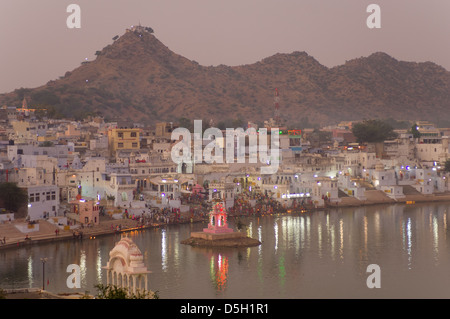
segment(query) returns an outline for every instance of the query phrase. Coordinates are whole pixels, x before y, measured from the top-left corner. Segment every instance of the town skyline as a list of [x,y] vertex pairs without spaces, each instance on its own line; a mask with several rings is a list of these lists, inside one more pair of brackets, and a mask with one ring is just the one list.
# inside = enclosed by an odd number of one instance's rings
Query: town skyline
[[[440,128],[425,120],[394,131],[389,126],[375,120],[358,123],[350,121],[319,129],[283,130],[278,132],[279,142],[272,145],[278,152],[271,152],[265,163],[252,161],[252,144],[242,149],[238,141],[249,139],[261,128],[250,122],[251,131],[235,130],[237,139],[212,138],[198,129],[185,138],[191,140],[194,161],[177,162],[170,156],[176,145],[178,122],[158,122],[153,127],[136,123],[130,127],[124,122],[106,122],[98,116],[79,121],[64,119],[48,119],[34,110],[11,106],[0,108],[2,123],[0,150],[0,201],[5,208],[0,211],[0,249],[19,250],[54,246],[63,241],[90,246],[105,242],[99,237],[111,238],[125,232],[138,239],[142,253],[133,247],[133,256],[139,256],[139,269],[147,275],[147,266],[152,273],[148,281],[142,277],[139,281],[151,290],[160,292],[163,298],[192,298],[191,294],[167,288],[175,282],[192,286],[182,280],[168,280],[164,274],[173,267],[172,260],[190,262],[188,254],[198,254],[199,266],[210,265],[201,274],[192,266],[191,280],[200,280],[205,272],[219,276],[210,289],[211,282],[197,292],[209,297],[216,292],[233,294],[235,272],[248,271],[246,266],[231,261],[235,257],[215,253],[210,257],[196,250],[188,251],[180,245],[195,245],[191,236],[186,242],[178,231],[183,227],[198,228],[208,221],[215,203],[221,202],[229,220],[235,228],[252,229],[244,243],[261,244],[245,257],[258,256],[264,248],[267,262],[274,262],[274,248],[277,262],[283,261],[280,285],[289,277],[300,285],[303,277],[297,275],[305,266],[304,261],[309,259],[313,270],[324,254],[340,266],[343,257],[379,274],[386,270],[386,258],[360,259],[360,255],[372,256],[370,250],[380,247],[379,240],[392,240],[391,235],[384,236],[386,230],[395,236],[395,245],[405,259],[414,251],[413,260],[433,261],[426,254],[418,259],[415,237],[424,229],[429,230],[429,250],[447,252],[445,236],[450,195],[450,128]],[[24,289],[15,289],[17,282],[34,278],[24,296],[40,294],[85,291],[95,284],[120,282],[115,275],[123,266],[100,268],[92,265],[104,265],[106,261],[97,254],[86,261],[83,250],[74,250],[72,255],[55,253],[50,253],[24,262],[30,266],[10,268],[13,263],[24,263],[22,254],[3,254],[0,266],[1,290],[24,293]],[[369,277],[364,273],[356,272],[337,280],[354,280],[359,292],[371,296],[389,297],[379,284],[360,285]],[[206,154],[225,154],[234,149],[232,160],[209,162]],[[395,296],[404,296],[408,291],[408,282],[399,281]],[[294,284],[290,289],[290,298],[310,293]],[[424,219],[424,207],[438,206],[438,212]],[[266,174],[260,169],[278,161],[278,169]],[[265,288],[271,298],[286,298],[284,294]],[[53,274],[50,285],[43,274],[44,264]],[[277,119],[269,118],[264,124],[265,128],[273,128]],[[308,225],[309,220],[317,220],[318,231],[312,231]],[[294,246],[280,245],[285,238],[292,238]],[[145,234],[154,234],[155,240],[141,242]],[[103,246],[96,251],[106,255],[111,248]],[[68,266],[78,270],[78,275],[65,272]],[[396,264],[398,271],[406,271],[403,261]],[[285,261],[286,251],[302,258],[291,257]],[[417,226],[424,220],[436,226]],[[240,292],[239,297],[252,297],[252,293]],[[270,137],[257,133],[259,142]],[[257,280],[254,285],[267,285],[266,281]],[[319,295],[325,298],[329,294],[321,289]],[[196,155],[197,146],[203,149],[203,154]],[[67,285],[72,276],[80,279]],[[309,241],[313,251],[306,253]],[[217,225],[228,225],[218,218]],[[148,246],[149,241],[162,247]],[[242,154],[245,162],[238,161]],[[108,271],[105,278],[102,269]],[[317,243],[320,253],[314,248]],[[421,279],[426,280],[426,271]]]
[[[269,299],[328,298],[448,298],[450,255],[447,224],[450,219],[450,80],[450,1],[444,0],[316,0],[231,0],[227,1],[77,0],[73,3],[48,0],[7,0],[0,2],[0,58],[0,299],[130,299],[186,299],[187,306],[171,305],[165,314],[208,313],[279,314]],[[215,299],[222,304],[227,299],[268,298],[269,303],[224,304],[219,307],[193,306],[188,299]]]

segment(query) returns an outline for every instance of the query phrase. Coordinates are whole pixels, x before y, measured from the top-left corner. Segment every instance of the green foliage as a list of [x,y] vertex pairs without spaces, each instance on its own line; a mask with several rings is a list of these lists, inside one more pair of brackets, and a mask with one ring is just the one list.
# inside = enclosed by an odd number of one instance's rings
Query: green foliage
[[31,90],[31,89],[21,87],[20,89],[16,89],[15,92],[17,95],[19,100],[22,101],[24,97],[25,97],[30,94]]
[[97,289],[97,299],[128,299],[127,297],[127,293],[126,289],[115,286],[99,284],[94,287]]
[[320,147],[321,145],[331,141],[332,136],[331,132],[323,131],[322,131],[318,129],[314,129],[312,133],[307,135],[306,140],[310,142],[311,146],[315,148]]
[[41,91],[37,91],[31,94],[31,100],[33,104],[50,105],[57,105],[60,101],[59,97],[52,92],[48,90],[43,90]]
[[6,182],[4,183],[0,183],[0,200],[3,204],[4,208],[11,211],[17,212],[19,208],[27,204],[28,202],[28,196],[25,190],[18,187],[15,183]]
[[233,120],[232,124],[232,128],[239,128],[244,126],[245,124],[245,123],[242,117],[238,115],[238,117]]
[[49,147],[54,146],[54,143],[50,141],[46,141],[42,142],[40,145],[39,143],[39,147]]
[[224,119],[220,121],[214,126],[220,129],[220,130],[224,130],[228,128],[236,129],[237,128],[245,128],[246,126],[246,122],[242,115],[238,113],[234,119],[230,118],[228,118]]
[[393,130],[392,126],[385,121],[375,119],[377,120],[366,120],[362,122],[354,124],[352,128],[352,131],[356,138],[359,143],[365,143],[363,142],[373,143],[382,142],[386,140],[397,138],[397,134]]
[[295,128],[299,128],[301,129],[308,128],[312,128],[318,126],[315,124],[310,122],[309,118],[308,116],[304,116],[306,117],[302,117],[298,122],[297,121],[294,125]]
[[444,165],[444,171],[449,172],[450,172],[450,159],[447,159]]
[[193,130],[193,122],[189,119],[185,117],[180,117],[178,120],[178,124],[180,128],[185,128],[189,130],[191,133]]
[[84,291],[86,292],[78,299],[92,299],[92,296],[88,294],[90,293],[88,291]]
[[392,126],[392,128],[397,129],[408,129],[411,123],[408,121],[406,121],[396,120],[391,117],[384,120],[387,124],[388,124]]
[[141,292],[139,291],[135,294],[131,293],[125,288],[118,287],[114,285],[108,285],[98,284],[94,286],[97,290],[97,294],[96,298],[99,299],[159,299],[158,291],[154,293],[146,291]]
[[421,134],[418,130],[418,128],[417,123],[414,123],[411,128],[411,133],[412,133],[414,138],[420,138]]

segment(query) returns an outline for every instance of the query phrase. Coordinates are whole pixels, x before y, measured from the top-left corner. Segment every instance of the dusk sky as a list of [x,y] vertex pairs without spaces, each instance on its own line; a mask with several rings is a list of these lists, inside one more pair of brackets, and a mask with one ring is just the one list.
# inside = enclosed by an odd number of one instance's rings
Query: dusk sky
[[[86,58],[95,59],[94,53],[112,43],[113,36],[124,34],[126,28],[139,23],[153,28],[158,39],[176,53],[206,66],[223,64],[231,66],[254,63],[277,53],[290,53],[294,51],[305,51],[327,67],[343,64],[347,60],[364,56],[380,51],[385,52],[399,60],[420,62],[433,61],[450,71],[450,0],[225,0],[66,0],[0,0],[0,94],[22,87],[33,88],[55,79],[76,68]],[[365,21],[370,14],[366,12],[367,5],[377,3],[381,9],[381,29],[369,29]],[[71,14],[66,12],[67,6],[73,3],[81,7],[81,29],[69,29],[66,24],[67,17]]]

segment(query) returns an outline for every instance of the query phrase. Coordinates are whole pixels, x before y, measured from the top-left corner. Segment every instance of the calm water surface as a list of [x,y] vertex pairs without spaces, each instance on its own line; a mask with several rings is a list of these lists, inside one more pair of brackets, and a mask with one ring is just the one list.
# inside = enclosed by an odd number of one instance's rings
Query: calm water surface
[[[183,245],[179,242],[189,237],[191,231],[200,231],[205,225],[197,224],[172,225],[168,227],[134,232],[129,234],[142,251],[147,266],[152,272],[149,276],[149,289],[158,291],[161,298],[391,298],[450,298],[450,249],[448,231],[450,203],[436,204],[377,206],[357,208],[348,208],[297,215],[281,215],[245,219],[248,235],[261,240],[262,246],[242,249],[204,249]],[[55,292],[68,292],[72,291],[96,293],[94,286],[98,283],[106,283],[106,271],[101,268],[107,264],[110,251],[121,237],[111,235],[90,240],[61,242],[52,244],[44,244],[13,250],[0,251],[0,288],[42,287],[42,257],[48,258],[45,268],[45,284],[47,290]],[[69,264],[78,264],[81,268],[81,289],[70,290],[66,285],[68,274],[65,270]],[[367,266],[371,264],[378,264],[381,270],[381,288],[368,289],[366,282],[368,275]]]

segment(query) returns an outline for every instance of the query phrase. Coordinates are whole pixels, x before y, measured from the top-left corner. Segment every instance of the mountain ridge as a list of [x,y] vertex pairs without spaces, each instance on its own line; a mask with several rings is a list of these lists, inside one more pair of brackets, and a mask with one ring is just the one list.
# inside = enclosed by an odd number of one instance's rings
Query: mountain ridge
[[232,120],[262,122],[274,115],[274,94],[276,87],[280,93],[280,116],[290,125],[305,123],[329,124],[344,120],[357,120],[367,118],[381,118],[439,120],[450,120],[450,115],[445,114],[450,106],[450,72],[432,62],[411,62],[399,61],[383,52],[376,52],[367,57],[354,58],[341,65],[328,68],[304,51],[295,51],[291,53],[278,53],[251,64],[235,66],[204,66],[173,52],[144,27],[130,30],[96,53],[96,60],[86,61],[62,77],[35,88],[22,88],[0,95],[0,105],[20,105],[25,96],[30,106],[50,109],[52,113],[60,116],[80,118],[88,114],[98,114],[108,118],[119,117],[135,121],[174,121],[180,118],[212,120],[216,123]]

